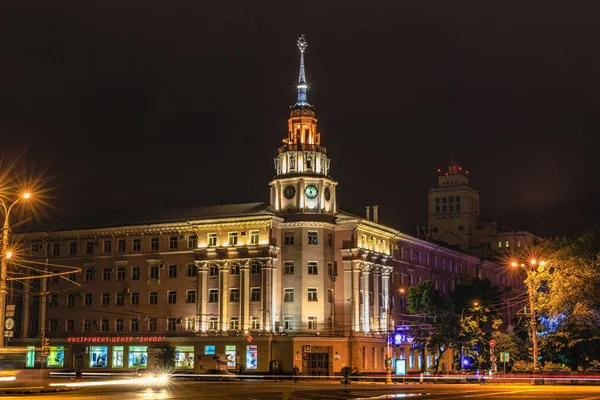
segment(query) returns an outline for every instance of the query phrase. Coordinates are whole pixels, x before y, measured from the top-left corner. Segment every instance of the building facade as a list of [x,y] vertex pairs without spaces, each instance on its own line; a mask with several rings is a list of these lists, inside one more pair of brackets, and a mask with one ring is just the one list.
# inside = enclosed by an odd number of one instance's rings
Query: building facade
[[[275,158],[275,176],[269,184],[271,202],[239,204],[46,221],[36,231],[20,235],[27,261],[52,274],[52,278],[35,280],[21,288],[13,300],[18,305],[17,337],[11,342],[31,347],[27,366],[34,367],[43,362],[47,367],[116,370],[147,368],[158,349],[168,343],[178,348],[176,368],[200,371],[209,366],[203,362],[218,354],[229,354],[228,368],[237,369],[243,364],[247,371],[269,372],[276,362],[288,373],[296,364],[305,375],[329,375],[339,373],[346,365],[365,372],[385,372],[387,358],[399,373],[420,371],[422,363],[432,365],[435,354],[421,358],[413,347],[405,297],[409,288],[428,278],[443,293],[450,293],[458,283],[465,284],[475,277],[486,277],[499,286],[511,285],[500,265],[411,236],[378,222],[377,215],[361,217],[337,209],[336,181],[330,176],[331,164],[317,129],[316,113],[307,98],[304,65],[305,40],[297,41],[301,56],[297,103],[290,109],[287,134]],[[40,357],[40,337],[51,338],[47,356]],[[444,370],[452,370],[452,354],[450,350],[441,364]],[[389,342],[394,332],[402,332],[401,339]]]

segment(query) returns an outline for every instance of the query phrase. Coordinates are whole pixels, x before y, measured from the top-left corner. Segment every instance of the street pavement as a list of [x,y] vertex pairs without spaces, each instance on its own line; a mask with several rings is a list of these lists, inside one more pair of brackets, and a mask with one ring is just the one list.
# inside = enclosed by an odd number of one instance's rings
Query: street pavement
[[[45,398],[76,399],[128,400],[207,399],[242,400],[299,400],[377,399],[418,397],[424,399],[523,399],[600,400],[600,386],[543,385],[539,386],[508,384],[413,384],[353,383],[347,386],[349,393],[343,393],[344,386],[338,380],[301,382],[295,384],[290,381],[278,382],[269,381],[219,382],[173,381],[162,387],[156,386],[123,385],[86,387],[67,392],[32,395],[5,395],[2,399],[33,399],[41,396]],[[55,382],[75,382],[68,379],[60,379]]]

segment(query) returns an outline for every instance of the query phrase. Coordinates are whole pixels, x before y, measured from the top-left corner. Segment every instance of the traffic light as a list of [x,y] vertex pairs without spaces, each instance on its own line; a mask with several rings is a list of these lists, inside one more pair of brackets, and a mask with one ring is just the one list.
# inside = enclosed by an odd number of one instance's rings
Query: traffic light
[[51,342],[50,338],[46,337],[42,338],[42,345],[43,347],[47,347],[50,346],[50,342]]
[[302,357],[304,361],[305,360],[308,360],[308,355],[307,353],[303,353]]

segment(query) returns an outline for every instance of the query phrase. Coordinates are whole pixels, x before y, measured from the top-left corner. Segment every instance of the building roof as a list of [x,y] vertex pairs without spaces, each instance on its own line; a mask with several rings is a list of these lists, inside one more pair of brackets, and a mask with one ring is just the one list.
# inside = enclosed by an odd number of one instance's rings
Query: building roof
[[115,227],[138,225],[145,225],[222,218],[229,218],[255,216],[275,216],[269,204],[264,202],[233,204],[172,209],[120,212],[51,219],[35,221],[25,226],[20,227],[19,232],[36,232],[61,231]]

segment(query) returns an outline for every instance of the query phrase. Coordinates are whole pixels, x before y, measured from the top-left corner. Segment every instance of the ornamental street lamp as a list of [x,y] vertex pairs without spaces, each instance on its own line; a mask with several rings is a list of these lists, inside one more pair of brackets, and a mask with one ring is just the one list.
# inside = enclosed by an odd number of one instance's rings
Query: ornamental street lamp
[[527,277],[526,281],[527,283],[527,288],[530,310],[530,324],[533,347],[533,371],[538,373],[538,352],[537,329],[537,320],[534,307],[534,294],[533,277],[538,265],[543,267],[546,263],[545,261],[539,261],[533,257],[528,263],[511,262],[511,266],[515,268],[519,267],[525,270]]
[[31,193],[27,192],[18,197],[7,205],[7,203],[2,199],[0,199],[0,212],[2,212],[4,217],[4,223],[2,229],[2,242],[0,252],[1,261],[0,262],[0,347],[4,347],[4,333],[6,309],[6,300],[8,292],[7,281],[7,274],[8,260],[13,256],[13,252],[9,248],[9,236],[10,228],[9,219],[14,206],[18,204],[21,200],[26,200],[31,197]]

